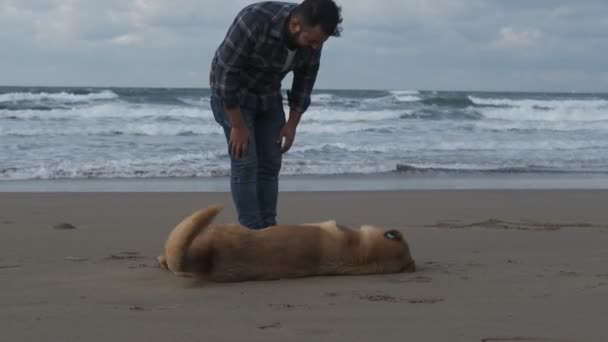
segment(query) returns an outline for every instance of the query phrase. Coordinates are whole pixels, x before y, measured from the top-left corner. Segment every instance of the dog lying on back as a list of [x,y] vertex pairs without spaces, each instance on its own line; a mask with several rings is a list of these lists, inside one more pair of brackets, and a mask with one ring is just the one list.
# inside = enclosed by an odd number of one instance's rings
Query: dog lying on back
[[415,265],[407,242],[399,231],[364,225],[359,229],[353,229],[339,225],[334,221],[294,225],[278,225],[259,230],[252,230],[237,224],[214,224],[213,221],[222,209],[222,206],[211,206],[195,212],[181,221],[170,233],[165,243],[164,254],[157,257],[161,267],[179,276],[191,276],[219,282],[258,280],[269,280],[312,276],[335,275],[355,275],[409,272],[415,272]]

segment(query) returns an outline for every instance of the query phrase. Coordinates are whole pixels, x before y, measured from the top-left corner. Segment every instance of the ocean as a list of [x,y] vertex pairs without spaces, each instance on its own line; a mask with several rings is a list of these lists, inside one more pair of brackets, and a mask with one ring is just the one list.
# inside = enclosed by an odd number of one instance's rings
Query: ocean
[[[346,188],[359,189],[371,184],[384,184],[384,188],[416,187],[416,184],[473,185],[484,179],[487,187],[525,179],[525,188],[551,180],[550,187],[567,186],[608,187],[608,94],[389,90],[315,90],[310,108],[302,117],[293,147],[284,157],[282,176],[305,189],[318,181],[326,187],[341,181]],[[224,135],[210,112],[209,89],[118,88],[0,87],[0,190],[31,189],[34,184],[76,184],[83,189],[88,184],[123,184],[117,189],[123,189],[130,184],[168,184],[168,189],[205,189],[204,183],[226,190],[229,162]]]

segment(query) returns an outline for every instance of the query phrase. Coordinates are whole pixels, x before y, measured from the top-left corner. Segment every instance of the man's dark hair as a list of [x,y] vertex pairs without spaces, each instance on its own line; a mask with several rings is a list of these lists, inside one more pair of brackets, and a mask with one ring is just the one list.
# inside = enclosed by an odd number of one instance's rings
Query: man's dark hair
[[305,25],[313,27],[320,25],[324,33],[329,36],[339,37],[341,34],[341,28],[338,24],[342,23],[341,11],[341,7],[337,5],[333,0],[305,0],[296,8],[296,13],[301,19]]

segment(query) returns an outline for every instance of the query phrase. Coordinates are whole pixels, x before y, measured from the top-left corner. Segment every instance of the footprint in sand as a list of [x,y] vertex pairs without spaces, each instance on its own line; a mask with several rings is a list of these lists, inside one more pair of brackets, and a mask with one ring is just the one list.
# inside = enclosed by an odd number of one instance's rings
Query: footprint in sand
[[140,312],[147,311],[158,311],[173,310],[178,308],[178,306],[177,305],[169,306],[162,306],[150,307],[146,308],[138,305],[130,305],[128,308],[129,311],[136,311]]
[[139,255],[139,252],[134,252],[126,251],[128,252],[123,252],[116,254],[112,254],[104,259],[108,260],[136,260],[143,259],[143,257]]
[[396,303],[405,301],[411,304],[433,304],[445,301],[445,298],[412,298],[408,299],[398,298],[390,295],[384,294],[377,294],[373,295],[359,295],[359,299],[375,302],[385,302]]
[[67,262],[68,261],[77,262],[84,262],[89,260],[88,258],[78,257],[68,256],[70,257],[66,257]]
[[[444,262],[442,263],[434,261],[429,261],[424,263],[421,269],[426,269],[434,274],[438,274],[452,276],[457,276],[461,279],[466,280],[470,279],[470,273],[471,268],[483,268],[487,267],[487,265],[471,261],[464,264],[448,263]],[[424,278],[419,278],[420,281],[425,283]],[[431,278],[430,277],[428,282],[430,282]]]
[[[335,292],[327,292],[326,294],[325,292],[325,296],[333,298],[340,296],[342,294]],[[327,303],[329,304],[327,305],[331,306],[335,306],[336,304],[335,302],[331,301]]]
[[582,222],[564,223],[540,222],[528,220],[516,221],[510,221],[492,218],[483,221],[468,223],[463,223],[457,220],[448,220],[440,221],[434,224],[426,225],[426,227],[434,228],[453,229],[498,229],[513,230],[536,231],[555,231],[567,228],[587,228],[604,229],[608,228],[606,225],[598,225]]
[[273,329],[277,329],[281,327],[282,326],[280,322],[276,322],[266,325],[258,326],[258,329],[262,330]]
[[60,223],[52,226],[53,229],[58,230],[76,230],[77,228],[77,227],[69,223]]
[[415,277],[399,278],[389,278],[387,281],[390,283],[399,283],[397,284],[406,283],[428,283],[432,282],[432,278],[427,276],[413,276]]
[[408,299],[407,302],[411,304],[433,304],[445,301],[445,299],[441,298],[418,298],[414,299]]
[[594,289],[602,287],[608,286],[608,274],[597,274],[596,277],[597,278],[599,279],[599,282],[598,282],[593,285],[589,285],[585,288],[590,289]]
[[267,306],[280,310],[286,310],[300,308],[305,308],[305,306],[303,305],[290,304],[286,303],[288,304],[270,304]]
[[21,265],[0,265],[0,269],[16,269],[21,267]]
[[377,295],[360,295],[359,297],[360,299],[375,302],[388,302],[395,303],[400,301],[401,300],[397,298],[389,295],[379,294],[375,294]]

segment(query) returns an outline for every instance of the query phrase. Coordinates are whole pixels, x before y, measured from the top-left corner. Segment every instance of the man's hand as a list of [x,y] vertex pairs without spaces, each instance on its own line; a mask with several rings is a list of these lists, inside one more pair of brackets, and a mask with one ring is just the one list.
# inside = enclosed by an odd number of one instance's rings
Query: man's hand
[[232,126],[230,133],[229,145],[231,154],[237,159],[239,159],[247,154],[248,147],[250,139],[250,135],[249,130],[245,125],[240,125],[238,126]]
[[228,116],[231,126],[230,136],[229,141],[229,148],[230,152],[236,159],[240,159],[242,157],[247,154],[248,147],[250,142],[250,135],[249,130],[244,121],[239,107],[231,108],[226,108],[225,106],[225,110]]
[[281,153],[287,152],[291,147],[295,139],[296,132],[296,128],[300,120],[301,114],[291,109],[290,113],[289,118],[287,122],[283,127],[280,132],[277,142],[281,145]]
[[277,143],[281,144],[281,153],[288,152],[296,137],[296,127],[298,127],[302,113],[299,113],[292,109],[289,113],[289,119],[286,124],[282,128],[278,138]]
[[283,127],[280,132],[277,143],[281,144],[281,153],[287,152],[291,147],[295,138],[296,130],[296,125],[291,122],[287,122]]

